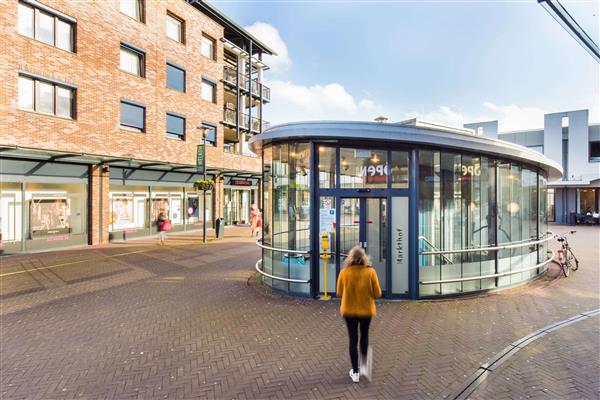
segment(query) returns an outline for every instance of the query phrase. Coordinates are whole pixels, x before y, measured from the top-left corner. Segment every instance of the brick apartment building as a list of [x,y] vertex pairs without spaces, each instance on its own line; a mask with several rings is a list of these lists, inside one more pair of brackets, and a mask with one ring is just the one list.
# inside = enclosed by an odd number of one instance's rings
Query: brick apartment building
[[150,1],[142,0],[98,1],[50,0],[9,0],[0,2],[2,37],[0,72],[0,220],[3,251],[13,252],[98,243],[150,235],[156,233],[156,218],[161,209],[169,213],[174,231],[196,229],[202,226],[203,195],[194,189],[194,182],[204,177],[197,167],[198,145],[206,141],[206,176],[217,184],[207,197],[208,227],[221,217],[229,224],[248,223],[250,204],[260,202],[261,161],[248,150],[247,141],[252,134],[260,133],[267,124],[262,119],[263,106],[270,101],[270,91],[262,82],[263,71],[267,68],[261,60],[263,54],[274,54],[270,49],[213,7],[203,1],[187,0]]

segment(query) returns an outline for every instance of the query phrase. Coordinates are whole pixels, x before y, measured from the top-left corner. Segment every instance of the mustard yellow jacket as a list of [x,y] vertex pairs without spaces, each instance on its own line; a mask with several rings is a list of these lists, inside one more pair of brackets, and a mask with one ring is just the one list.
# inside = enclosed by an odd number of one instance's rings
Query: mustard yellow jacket
[[365,317],[374,316],[376,312],[375,298],[381,297],[382,293],[379,283],[376,271],[373,267],[360,265],[351,265],[342,269],[339,275],[337,283],[337,294],[341,299],[340,311],[343,316],[358,317]]

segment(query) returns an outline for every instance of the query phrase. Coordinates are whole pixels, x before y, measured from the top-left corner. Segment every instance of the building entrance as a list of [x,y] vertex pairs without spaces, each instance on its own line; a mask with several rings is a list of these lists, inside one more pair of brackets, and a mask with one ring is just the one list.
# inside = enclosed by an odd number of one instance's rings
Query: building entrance
[[341,210],[339,231],[340,243],[340,250],[342,254],[347,254],[355,245],[359,245],[364,248],[370,258],[371,262],[377,273],[381,286],[384,291],[387,287],[387,247],[388,243],[387,236],[388,232],[387,228],[388,224],[387,217],[387,198],[341,198]]

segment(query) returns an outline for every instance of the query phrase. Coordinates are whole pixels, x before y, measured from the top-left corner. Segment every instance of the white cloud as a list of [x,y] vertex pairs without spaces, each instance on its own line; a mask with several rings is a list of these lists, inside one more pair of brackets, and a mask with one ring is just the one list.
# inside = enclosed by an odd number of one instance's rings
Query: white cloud
[[274,124],[296,121],[348,119],[353,120],[367,120],[371,121],[381,113],[382,107],[368,99],[355,99],[340,83],[330,83],[322,85],[305,86],[281,80],[266,81],[266,85],[271,87],[272,101],[265,109],[265,118]]
[[258,21],[244,28],[257,38],[267,46],[274,50],[277,54],[277,56],[264,55],[263,60],[271,69],[270,73],[279,74],[288,70],[292,64],[292,61],[289,55],[287,47],[280,35],[278,30],[272,25]]

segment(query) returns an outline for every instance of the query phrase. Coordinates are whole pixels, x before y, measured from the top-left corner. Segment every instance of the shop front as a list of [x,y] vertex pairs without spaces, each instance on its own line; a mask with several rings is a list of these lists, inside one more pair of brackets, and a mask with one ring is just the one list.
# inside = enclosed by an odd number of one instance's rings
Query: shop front
[[385,296],[389,298],[418,298],[453,295],[508,287],[528,281],[544,271],[546,263],[547,218],[546,213],[546,183],[549,176],[554,179],[562,173],[559,166],[541,155],[520,146],[474,135],[470,131],[412,121],[402,124],[335,122],[304,123],[281,125],[255,137],[251,143],[253,148],[263,159],[264,218],[262,247],[264,256],[257,266],[262,273],[265,283],[277,290],[303,296],[316,296],[335,292],[335,283],[346,254],[357,244],[364,248],[377,272]]
[[242,176],[232,175],[224,176],[223,180],[224,186],[224,203],[223,216],[226,225],[241,225],[250,224],[250,211],[253,204],[260,207],[259,196],[259,179],[246,176],[242,174]]
[[88,210],[88,165],[51,162],[44,160],[31,160],[15,158],[0,158],[0,250],[3,254],[25,251],[34,251],[88,244],[87,220]]

